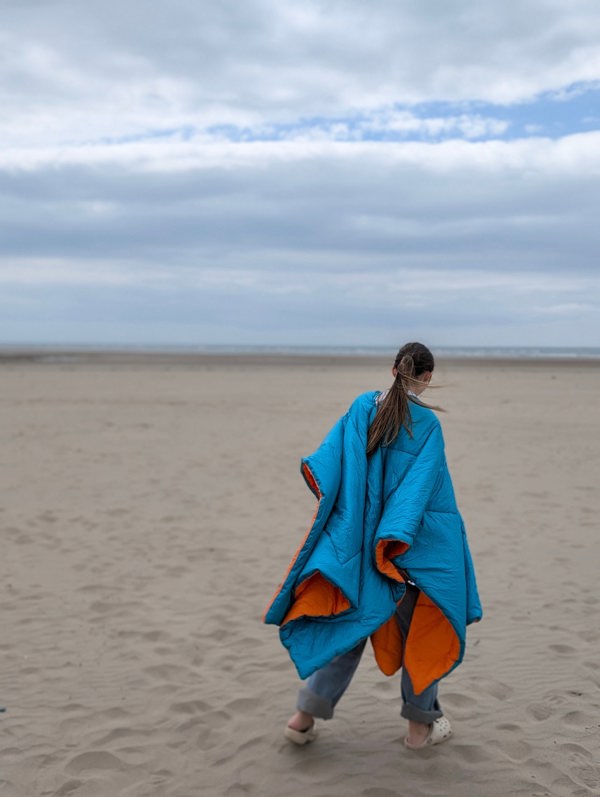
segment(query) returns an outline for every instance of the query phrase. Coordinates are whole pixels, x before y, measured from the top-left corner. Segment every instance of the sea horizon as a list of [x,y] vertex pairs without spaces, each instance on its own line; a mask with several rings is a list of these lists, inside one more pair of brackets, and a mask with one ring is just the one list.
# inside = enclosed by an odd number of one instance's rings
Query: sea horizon
[[[67,343],[0,343],[0,354],[6,356],[27,354],[49,356],[55,354],[125,354],[222,355],[293,356],[388,357],[395,352],[394,347],[381,346],[349,345],[255,344],[191,344]],[[585,347],[565,346],[509,346],[505,345],[489,346],[438,346],[430,344],[433,353],[440,358],[475,359],[486,358],[509,359],[519,358],[538,359],[600,359],[600,346]]]

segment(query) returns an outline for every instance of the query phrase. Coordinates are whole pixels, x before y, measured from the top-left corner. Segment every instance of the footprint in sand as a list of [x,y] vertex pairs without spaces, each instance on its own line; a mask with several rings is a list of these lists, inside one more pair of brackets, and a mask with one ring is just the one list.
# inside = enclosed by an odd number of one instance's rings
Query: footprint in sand
[[467,695],[455,692],[449,692],[444,694],[444,704],[448,706],[455,711],[462,709],[473,709],[478,705],[477,700]]
[[589,750],[581,745],[574,743],[564,743],[557,745],[557,749],[565,753],[570,760],[578,761],[583,759],[585,762],[593,760],[593,755]]
[[245,698],[243,697],[234,699],[225,704],[224,709],[230,712],[232,716],[234,716],[239,713],[248,713],[256,711],[260,703],[260,698]]
[[217,768],[221,767],[233,759],[236,759],[243,751],[263,745],[264,736],[257,736],[257,737],[250,739],[242,744],[236,746],[226,755],[214,760],[211,765]]
[[225,793],[224,792],[225,797],[245,797],[253,791],[253,786],[249,784],[245,785],[241,783],[235,783],[229,787]]
[[498,741],[494,740],[493,744],[511,761],[520,763],[525,761],[530,756],[532,747],[519,736],[515,736],[515,738]]
[[501,681],[493,680],[487,677],[476,676],[473,680],[483,692],[492,696],[498,700],[505,700],[513,694],[514,690],[510,685]]
[[67,797],[72,794],[76,793],[78,789],[82,786],[84,782],[80,780],[76,779],[70,779],[65,783],[56,791],[53,793],[52,797]]
[[576,653],[575,649],[569,645],[563,644],[552,644],[548,646],[548,649],[560,655],[568,655],[570,656]]
[[583,631],[578,632],[578,636],[585,641],[590,642],[596,642],[600,640],[600,631],[596,630],[589,630]]
[[534,703],[529,705],[526,709],[526,713],[533,718],[538,721],[542,721],[548,719],[552,715],[553,711],[551,707],[544,703]]
[[596,728],[597,724],[595,716],[591,713],[587,714],[582,711],[572,711],[567,713],[563,717],[563,721],[565,725],[578,731],[582,729],[589,729]]
[[589,669],[596,671],[600,670],[600,663],[595,661],[584,661],[582,665],[586,667]]
[[18,794],[13,784],[6,780],[0,779],[0,794],[4,797],[18,797]]
[[[564,756],[571,766],[565,776],[571,780],[574,786],[596,788],[600,780],[600,769],[596,762],[595,756],[586,748],[581,745],[574,743],[564,743],[557,746],[557,748]],[[574,790],[573,794],[581,793]]]
[[487,749],[481,745],[455,744],[452,749],[454,754],[468,764],[474,764],[476,765],[490,760],[492,757]]
[[181,714],[188,715],[194,715],[207,712],[211,708],[209,704],[204,701],[196,699],[186,701],[182,701],[174,703],[170,706],[170,711]]
[[124,771],[128,765],[121,759],[110,753],[102,751],[90,751],[76,756],[68,762],[65,768],[68,773],[78,775],[85,772],[97,770]]

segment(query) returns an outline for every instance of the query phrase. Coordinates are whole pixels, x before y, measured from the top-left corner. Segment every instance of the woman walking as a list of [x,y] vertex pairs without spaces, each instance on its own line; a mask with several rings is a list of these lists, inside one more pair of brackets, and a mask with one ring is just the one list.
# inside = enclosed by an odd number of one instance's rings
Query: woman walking
[[298,693],[297,710],[284,730],[287,740],[302,745],[316,738],[315,718],[329,719],[350,682],[369,638],[380,669],[389,676],[401,668],[402,716],[408,720],[407,748],[418,749],[446,741],[453,731],[438,701],[438,682],[463,659],[467,624],[481,619],[481,608],[464,525],[457,507],[445,457],[441,427],[434,411],[419,399],[431,379],[435,360],[426,345],[409,342],[398,351],[392,370],[394,381],[389,390],[368,392],[358,397],[312,456],[302,460],[302,474],[319,502],[315,517],[265,615],[265,622],[279,625],[281,641],[287,647],[301,677],[309,679]]

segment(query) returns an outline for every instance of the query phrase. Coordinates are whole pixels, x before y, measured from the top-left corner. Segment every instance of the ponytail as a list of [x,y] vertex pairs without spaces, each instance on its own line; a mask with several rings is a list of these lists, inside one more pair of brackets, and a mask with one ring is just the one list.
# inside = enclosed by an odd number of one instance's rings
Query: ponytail
[[[427,372],[432,372],[434,368],[434,358],[428,348],[419,343],[408,343],[399,350],[394,363],[396,374],[393,384],[380,401],[377,413],[369,429],[367,444],[367,457],[371,454],[381,445],[386,446],[391,444],[396,438],[403,427],[412,436],[411,428],[412,422],[409,403],[411,400],[423,406],[428,406],[413,396],[409,396],[409,392],[417,383],[421,384],[418,377]],[[434,406],[430,409],[439,409]]]

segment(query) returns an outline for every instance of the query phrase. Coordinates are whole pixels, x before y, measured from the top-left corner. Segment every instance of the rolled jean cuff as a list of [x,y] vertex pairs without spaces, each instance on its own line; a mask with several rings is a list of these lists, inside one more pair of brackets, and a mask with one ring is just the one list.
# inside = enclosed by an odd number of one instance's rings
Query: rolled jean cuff
[[305,712],[315,717],[322,719],[332,719],[334,712],[334,708],[332,702],[328,699],[314,693],[306,686],[300,689],[298,693],[297,706],[297,710]]
[[443,716],[443,712],[439,707],[439,706],[431,710],[424,710],[410,703],[403,703],[401,710],[401,716],[408,720],[430,725],[434,720]]

